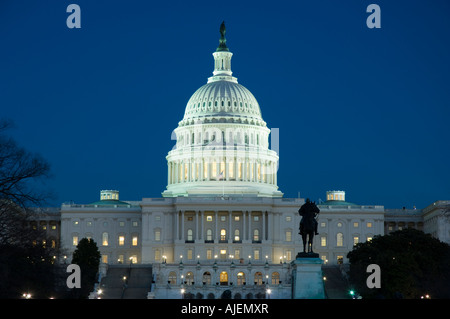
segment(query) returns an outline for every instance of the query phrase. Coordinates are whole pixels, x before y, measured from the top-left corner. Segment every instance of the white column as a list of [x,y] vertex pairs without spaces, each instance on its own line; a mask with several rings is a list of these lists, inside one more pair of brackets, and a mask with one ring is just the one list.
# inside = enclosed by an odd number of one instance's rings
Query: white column
[[181,182],[183,183],[185,180],[185,160],[183,160],[181,164]]
[[199,218],[199,224],[198,239],[201,240],[203,236],[203,216],[202,211],[200,211],[198,212]]
[[211,158],[208,158],[207,161],[206,166],[207,164],[207,180],[210,181],[211,179],[211,173],[212,167]]
[[229,216],[229,225],[228,229],[229,227],[228,236],[228,241],[229,243],[232,242],[234,233],[232,231],[232,211],[229,211],[228,218]]
[[176,230],[174,238],[175,240],[179,240],[180,238],[180,220],[179,213],[177,210],[176,215],[175,222]]
[[187,178],[187,182],[191,182],[192,180],[192,161],[190,160],[188,160],[188,168],[187,172],[188,174]]
[[242,239],[245,240],[247,239],[246,235],[247,231],[246,226],[246,211],[242,211],[243,226],[242,229],[243,234],[242,235]]
[[268,214],[268,240],[271,240],[273,243],[273,230],[274,218],[274,214],[270,212]]
[[277,166],[278,162],[274,162],[273,165],[273,184],[276,185],[277,185]]
[[252,236],[252,232],[251,225],[252,224],[251,217],[251,211],[249,211],[248,214],[248,238],[251,242],[253,240]]
[[229,180],[229,167],[230,161],[229,163],[228,158],[224,158],[223,161],[225,165],[224,179],[227,181]]
[[199,178],[200,181],[203,181],[204,179],[204,159],[202,159],[199,165],[200,169]]
[[171,177],[170,179],[171,173],[171,163],[169,162],[167,162],[168,168],[167,181],[167,185],[170,185],[171,183]]
[[184,227],[185,229],[184,225],[184,222],[185,218],[184,211],[182,211],[181,214],[181,240],[185,241],[183,240],[185,240]]
[[148,213],[143,213],[142,216],[142,226],[143,234],[142,232],[143,241],[147,241],[149,238],[148,230],[149,224],[149,218]]
[[214,216],[215,223],[215,227],[214,242],[217,243],[218,243],[218,211],[215,211],[215,218]]
[[265,211],[262,211],[262,223],[263,221],[262,228],[262,236],[261,240],[265,240],[266,238],[266,233],[265,228],[266,230],[266,216]]

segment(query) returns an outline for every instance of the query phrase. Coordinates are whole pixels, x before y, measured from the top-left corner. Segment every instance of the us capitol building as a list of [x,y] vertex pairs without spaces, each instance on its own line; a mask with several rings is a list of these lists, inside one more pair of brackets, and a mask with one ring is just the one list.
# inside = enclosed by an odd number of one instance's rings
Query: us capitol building
[[[225,292],[232,298],[291,298],[291,262],[302,248],[298,227],[300,220],[298,210],[305,201],[303,198],[284,198],[277,184],[278,154],[269,148],[270,130],[264,121],[258,101],[231,73],[232,54],[226,44],[224,23],[222,24],[219,46],[214,53],[214,74],[188,100],[183,117],[175,130],[176,144],[166,157],[168,173],[166,189],[160,198],[144,198],[140,201],[119,201],[119,192],[115,190],[101,190],[99,201],[88,204],[63,204],[60,209],[60,244],[67,256],[71,256],[81,238],[87,237],[96,240],[102,255],[101,273],[104,278],[112,276],[114,267],[134,266],[151,268],[152,282],[148,290],[148,298],[221,298]],[[423,209],[409,209],[389,210],[377,205],[359,205],[347,202],[344,191],[327,191],[327,201],[319,203],[318,233],[314,242],[314,249],[326,265],[345,264],[347,254],[356,243],[370,240],[374,236],[409,227],[420,229],[446,242],[450,242],[448,218],[443,214],[450,201],[438,201]]]

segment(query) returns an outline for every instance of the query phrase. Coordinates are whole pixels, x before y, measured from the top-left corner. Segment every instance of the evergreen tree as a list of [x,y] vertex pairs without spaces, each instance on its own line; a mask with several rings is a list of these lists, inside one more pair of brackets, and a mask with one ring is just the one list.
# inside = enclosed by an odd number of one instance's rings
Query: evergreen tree
[[97,245],[95,241],[91,239],[83,238],[79,242],[73,254],[72,263],[80,266],[81,274],[81,288],[79,289],[73,288],[73,297],[78,298],[87,298],[89,294],[93,289],[96,281],[101,256]]
[[[352,286],[363,298],[419,298],[427,294],[434,298],[450,298],[450,292],[450,250],[450,246],[429,235],[414,229],[406,229],[382,236],[376,236],[370,241],[358,244],[348,254],[350,265],[349,279]],[[366,284],[367,277],[371,274],[366,271],[369,264],[378,264],[381,271],[381,288],[375,288],[369,289]]]

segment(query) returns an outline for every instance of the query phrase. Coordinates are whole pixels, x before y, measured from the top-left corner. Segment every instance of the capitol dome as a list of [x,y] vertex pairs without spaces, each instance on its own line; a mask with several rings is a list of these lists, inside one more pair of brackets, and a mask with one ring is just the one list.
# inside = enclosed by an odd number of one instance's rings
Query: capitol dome
[[199,121],[206,122],[215,120],[220,121],[224,121],[234,123],[241,123],[265,126],[265,122],[262,120],[260,108],[256,99],[248,89],[234,81],[226,80],[220,81],[212,81],[199,88],[192,96],[189,100],[186,107],[184,117],[180,124],[190,124],[194,121]]
[[227,195],[275,197],[281,197],[282,193],[278,189],[276,172],[278,168],[278,156],[275,151],[269,149],[269,137],[270,131],[262,118],[260,107],[256,99],[250,91],[237,82],[237,78],[232,76],[231,65],[232,54],[226,45],[225,28],[223,22],[220,30],[221,36],[218,49],[213,53],[214,61],[214,67],[213,76],[209,77],[207,83],[199,88],[189,99],[186,106],[184,116],[174,131],[176,138],[176,144],[166,157],[168,164],[168,182],[167,189],[161,194],[165,197],[192,196],[208,196]]

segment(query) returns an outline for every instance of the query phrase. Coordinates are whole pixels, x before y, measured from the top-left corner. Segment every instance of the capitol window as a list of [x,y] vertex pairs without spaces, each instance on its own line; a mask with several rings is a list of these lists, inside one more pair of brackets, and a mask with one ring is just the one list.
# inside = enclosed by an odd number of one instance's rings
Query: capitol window
[[209,285],[211,284],[211,276],[210,272],[205,272],[203,273],[203,277],[202,279],[204,280],[202,280],[204,284]]
[[322,236],[321,239],[321,247],[326,247],[327,243],[327,238],[324,236]]
[[220,240],[222,241],[226,241],[226,231],[225,229],[221,229],[220,232]]
[[209,222],[213,221],[212,220],[212,216],[211,215],[207,215],[209,216],[206,216],[206,220]]
[[108,234],[107,232],[103,232],[102,235],[102,245],[104,246],[108,246]]
[[239,272],[237,275],[237,285],[241,285],[245,284],[245,274],[243,272]]
[[154,240],[156,241],[160,241],[161,239],[161,232],[158,228],[156,231],[155,229],[154,236]]
[[137,246],[138,244],[138,237],[137,236],[133,236],[132,239],[132,246]]
[[125,241],[125,236],[121,235],[120,237],[119,235],[119,246],[123,246]]
[[259,260],[260,258],[260,251],[259,249],[255,249],[254,252],[253,256],[254,260]]
[[273,272],[271,278],[271,284],[274,285],[278,285],[280,282],[280,274],[277,272]]
[[187,241],[193,241],[193,231],[192,229],[188,229],[187,232]]
[[253,241],[257,242],[258,240],[259,242],[259,231],[258,229],[254,229],[253,236]]
[[261,272],[256,272],[254,278],[254,283],[257,285],[262,285],[262,282],[263,276]]
[[344,246],[343,245],[343,234],[341,233],[337,233],[336,238],[337,242],[337,246],[340,247]]
[[372,223],[371,222],[367,222],[367,228],[371,228],[372,227]]
[[286,231],[285,234],[285,238],[287,242],[291,242],[292,240],[292,232],[290,231]]
[[234,241],[240,241],[239,230],[240,229],[236,229],[235,232],[234,237]]
[[78,244],[78,236],[73,236],[72,238],[72,242],[73,246],[77,246]]
[[171,271],[169,274],[168,279],[168,283],[171,285],[176,285],[177,278],[177,274],[175,272]]

